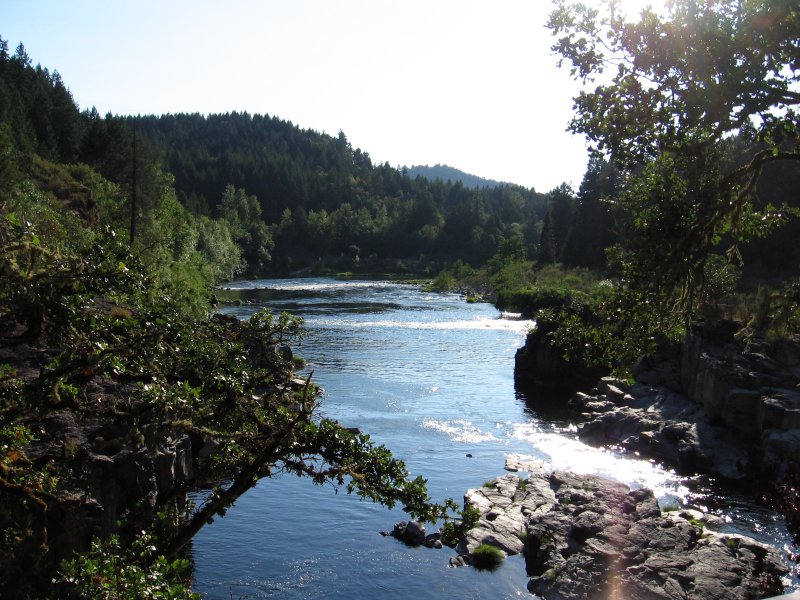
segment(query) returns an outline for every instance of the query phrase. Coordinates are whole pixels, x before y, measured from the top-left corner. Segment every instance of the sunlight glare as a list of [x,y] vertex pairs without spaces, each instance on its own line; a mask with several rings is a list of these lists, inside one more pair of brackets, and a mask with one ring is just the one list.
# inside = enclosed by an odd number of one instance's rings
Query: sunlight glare
[[[628,19],[633,19],[638,17],[644,9],[649,7],[654,10],[657,14],[661,14],[665,11],[668,0],[618,0],[621,9]],[[609,0],[583,0],[585,4],[595,6],[598,8],[607,7]]]
[[624,11],[629,18],[638,17],[644,9],[649,7],[659,14],[663,12],[665,8],[665,0],[621,0],[621,5]]

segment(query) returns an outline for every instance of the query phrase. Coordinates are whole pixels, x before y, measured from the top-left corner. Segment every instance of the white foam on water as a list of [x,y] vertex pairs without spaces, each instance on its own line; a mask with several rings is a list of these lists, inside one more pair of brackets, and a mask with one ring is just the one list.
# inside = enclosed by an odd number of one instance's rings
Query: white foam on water
[[686,498],[690,492],[681,482],[679,477],[672,471],[661,468],[649,461],[629,456],[622,456],[614,452],[589,446],[576,439],[562,434],[543,431],[534,423],[518,423],[512,425],[508,435],[514,439],[527,442],[535,449],[543,454],[550,468],[566,470],[581,474],[592,474],[606,477],[621,481],[635,488],[643,487],[651,489],[657,497],[668,495]]
[[421,425],[426,429],[437,431],[446,434],[452,441],[467,443],[477,443],[493,441],[498,441],[497,437],[491,433],[482,431],[467,420],[449,420],[443,421],[430,418],[424,418]]
[[314,292],[360,288],[385,289],[394,288],[404,284],[400,284],[393,282],[363,281],[326,281],[298,279],[294,280],[267,280],[238,281],[224,284],[218,287],[225,290],[266,290],[289,291],[303,291]]
[[485,330],[508,331],[524,335],[533,326],[534,322],[493,318],[480,318],[469,320],[431,321],[374,320],[362,321],[352,321],[341,319],[322,319],[314,321],[316,325],[331,326],[338,326],[358,328],[386,328],[432,330]]

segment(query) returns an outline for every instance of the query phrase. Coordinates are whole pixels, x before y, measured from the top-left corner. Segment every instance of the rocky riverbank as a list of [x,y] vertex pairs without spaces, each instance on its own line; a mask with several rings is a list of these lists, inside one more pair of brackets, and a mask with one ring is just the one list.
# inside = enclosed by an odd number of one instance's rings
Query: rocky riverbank
[[[800,343],[791,340],[771,345],[756,341],[744,347],[731,338],[695,333],[687,338],[678,355],[660,357],[639,363],[634,369],[634,383],[604,377],[584,392],[577,392],[569,401],[576,419],[581,440],[592,445],[619,447],[659,461],[687,473],[706,473],[733,480],[745,478],[754,472],[781,474],[800,461]],[[543,339],[532,335],[516,357],[517,380],[548,379],[556,353]]]
[[529,579],[528,590],[546,599],[602,599],[613,598],[666,599],[732,599],[769,597],[783,592],[781,577],[788,572],[776,550],[745,536],[721,533],[714,530],[719,523],[714,517],[694,511],[662,512],[652,492],[645,489],[631,490],[626,485],[604,478],[561,471],[547,473],[532,466],[533,472],[527,479],[507,474],[465,494],[465,503],[477,507],[481,514],[479,525],[468,532],[458,547],[459,556],[450,562],[455,566],[470,564],[477,548],[487,543],[510,555],[524,552]]

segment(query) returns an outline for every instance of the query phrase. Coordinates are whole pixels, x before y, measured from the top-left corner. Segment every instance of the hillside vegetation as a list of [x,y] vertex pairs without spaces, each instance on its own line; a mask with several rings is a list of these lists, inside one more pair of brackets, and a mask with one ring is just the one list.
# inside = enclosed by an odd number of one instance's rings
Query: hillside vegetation
[[[211,286],[269,258],[272,230],[265,222],[249,218],[258,205],[238,189],[226,186],[216,215],[193,211],[180,202],[173,177],[148,150],[143,138],[122,119],[79,111],[57,73],[32,64],[21,44],[12,56],[0,40],[0,379],[0,596],[7,598],[77,597],[82,598],[192,598],[186,545],[200,528],[225,512],[243,493],[276,471],[291,472],[389,506],[400,503],[413,516],[429,521],[457,512],[455,502],[431,503],[421,476],[414,477],[387,449],[316,415],[316,389],[310,378],[296,379],[290,343],[303,335],[301,320],[263,310],[246,322],[213,316]],[[187,500],[187,491],[206,489],[196,506]]]

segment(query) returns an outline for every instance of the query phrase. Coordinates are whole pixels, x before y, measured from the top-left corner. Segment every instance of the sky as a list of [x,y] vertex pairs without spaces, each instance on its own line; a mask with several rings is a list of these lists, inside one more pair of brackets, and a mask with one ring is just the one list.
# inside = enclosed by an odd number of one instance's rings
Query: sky
[[566,131],[578,87],[550,50],[553,40],[545,26],[550,0],[406,0],[402,2],[377,0],[0,0],[0,34],[12,52],[21,41],[34,63],[58,71],[81,109],[96,107],[101,114],[219,113],[237,111],[274,115],[304,128],[336,135],[343,130],[353,147],[368,152],[374,162],[400,166],[445,164],[482,177],[516,183],[544,193],[564,182],[578,188],[587,164],[585,140]]

